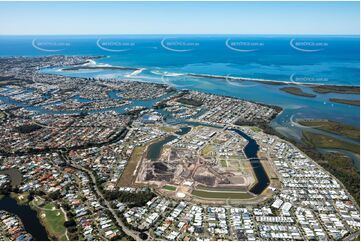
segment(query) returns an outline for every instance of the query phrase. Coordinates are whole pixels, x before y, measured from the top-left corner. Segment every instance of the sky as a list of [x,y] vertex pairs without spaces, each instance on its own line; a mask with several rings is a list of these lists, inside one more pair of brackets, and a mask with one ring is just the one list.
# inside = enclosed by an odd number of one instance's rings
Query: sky
[[302,34],[345,35],[359,35],[360,28],[359,21],[359,13],[360,9],[359,2],[0,2],[0,35],[48,35],[65,34],[69,35],[106,34]]

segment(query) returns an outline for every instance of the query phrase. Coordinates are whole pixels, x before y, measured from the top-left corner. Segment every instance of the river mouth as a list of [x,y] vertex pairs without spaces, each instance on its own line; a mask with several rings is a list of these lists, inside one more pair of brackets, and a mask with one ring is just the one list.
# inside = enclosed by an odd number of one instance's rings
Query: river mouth
[[24,226],[25,230],[33,236],[33,240],[44,241],[49,241],[49,239],[47,233],[45,229],[38,219],[36,211],[32,210],[30,206],[28,205],[19,205],[15,199],[9,196],[4,196],[0,201],[0,209],[16,215],[20,218]]

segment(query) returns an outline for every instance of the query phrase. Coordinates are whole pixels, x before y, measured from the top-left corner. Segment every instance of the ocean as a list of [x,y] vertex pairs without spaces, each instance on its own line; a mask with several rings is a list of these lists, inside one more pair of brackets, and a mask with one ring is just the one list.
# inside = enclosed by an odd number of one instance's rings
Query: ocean
[[[42,70],[44,72],[71,76],[105,78],[113,78],[170,84],[179,89],[188,89],[235,97],[268,104],[281,106],[284,110],[273,122],[273,126],[281,132],[290,136],[299,137],[299,130],[295,126],[294,121],[299,118],[316,118],[329,119],[353,125],[358,127],[360,118],[359,107],[329,102],[329,98],[359,99],[359,95],[339,94],[322,94],[314,93],[310,88],[299,86],[305,91],[316,94],[316,98],[311,98],[296,96],[280,91],[280,86],[263,84],[251,81],[239,82],[234,80],[230,77],[239,77],[288,82],[295,84],[304,83],[310,83],[360,86],[360,36],[325,36],[247,35],[211,35],[207,36],[185,35],[123,35],[121,36],[0,36],[0,56],[86,55],[101,55],[106,57],[96,60],[96,65],[134,67],[143,69],[135,72],[131,70],[87,70],[65,71],[60,68],[53,68]],[[188,73],[226,76],[231,78],[222,79],[190,77]]]
[[360,59],[360,41],[358,36],[246,36],[161,36],[157,35],[151,36],[139,36],[25,36],[21,37],[11,36],[0,36],[0,56],[11,56],[16,55],[33,56],[59,54],[66,55],[105,55],[110,57],[101,61],[108,64],[135,67],[139,67],[178,73],[193,73],[236,76],[272,80],[336,84],[345,85],[359,85],[360,79],[359,71]]

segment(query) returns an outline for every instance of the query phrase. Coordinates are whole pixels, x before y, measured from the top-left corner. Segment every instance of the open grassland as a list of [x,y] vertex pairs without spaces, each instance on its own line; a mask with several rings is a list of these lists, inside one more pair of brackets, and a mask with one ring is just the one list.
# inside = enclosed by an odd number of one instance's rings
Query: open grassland
[[260,132],[263,130],[261,128],[254,126],[252,126],[251,129],[252,131],[256,132]]
[[214,145],[210,144],[207,144],[201,151],[201,155],[205,157],[209,157],[212,156],[212,153],[215,153],[215,149]]
[[227,166],[227,161],[223,159],[221,160],[220,161],[220,165],[225,168],[229,166]]
[[161,130],[165,132],[174,133],[178,131],[179,129],[174,127],[162,125],[160,126],[155,126],[160,130]]
[[17,203],[21,205],[25,205],[29,202],[28,197],[29,193],[28,192],[22,193],[12,193],[14,192],[10,193],[10,197],[14,198],[17,202]]
[[165,185],[164,187],[163,185],[163,189],[171,191],[175,191],[176,189],[176,187],[174,186],[169,185]]
[[209,199],[247,199],[252,198],[254,197],[250,194],[246,192],[242,192],[224,191],[217,191],[197,190],[197,189],[192,192],[192,195],[200,198]]
[[43,208],[45,209],[41,210],[40,211],[40,218],[42,222],[50,236],[54,237],[60,240],[66,240],[65,233],[66,233],[66,229],[64,225],[65,219],[64,215],[60,209],[54,209],[55,205],[51,203],[47,203]]
[[131,156],[125,168],[123,173],[120,178],[118,182],[118,186],[123,187],[132,186],[133,183],[136,177],[136,173],[135,175],[134,172],[143,155],[144,151],[145,153],[145,147],[143,146],[139,146],[141,147],[135,147]]
[[41,223],[45,228],[50,238],[54,240],[63,240],[61,241],[67,240],[66,233],[66,229],[64,225],[65,220],[65,216],[61,209],[57,208],[55,204],[51,202],[49,203],[44,203],[44,200],[38,197],[34,198],[29,204],[33,210],[37,212],[39,219]]

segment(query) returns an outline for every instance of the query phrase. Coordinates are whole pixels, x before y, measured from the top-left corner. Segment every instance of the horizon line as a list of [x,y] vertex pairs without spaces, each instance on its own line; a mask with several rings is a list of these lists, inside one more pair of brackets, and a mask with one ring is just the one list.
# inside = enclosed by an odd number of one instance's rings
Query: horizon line
[[171,34],[167,33],[163,33],[145,34],[135,33],[131,34],[131,33],[118,34],[114,33],[115,34],[0,34],[0,37],[5,36],[25,36],[23,37],[30,36],[118,36],[127,36],[131,35],[138,36],[161,36],[170,35],[189,36],[193,35],[194,36],[210,36],[208,35],[215,36],[246,35],[252,36],[259,35],[266,35],[271,36],[269,35],[284,36],[355,36],[360,37],[360,33],[356,34],[297,34],[293,33],[281,34],[277,33],[273,34],[268,33],[266,34],[252,34],[234,33],[230,34],[224,33],[215,34],[211,33],[198,33],[200,34],[192,33],[173,33]]

